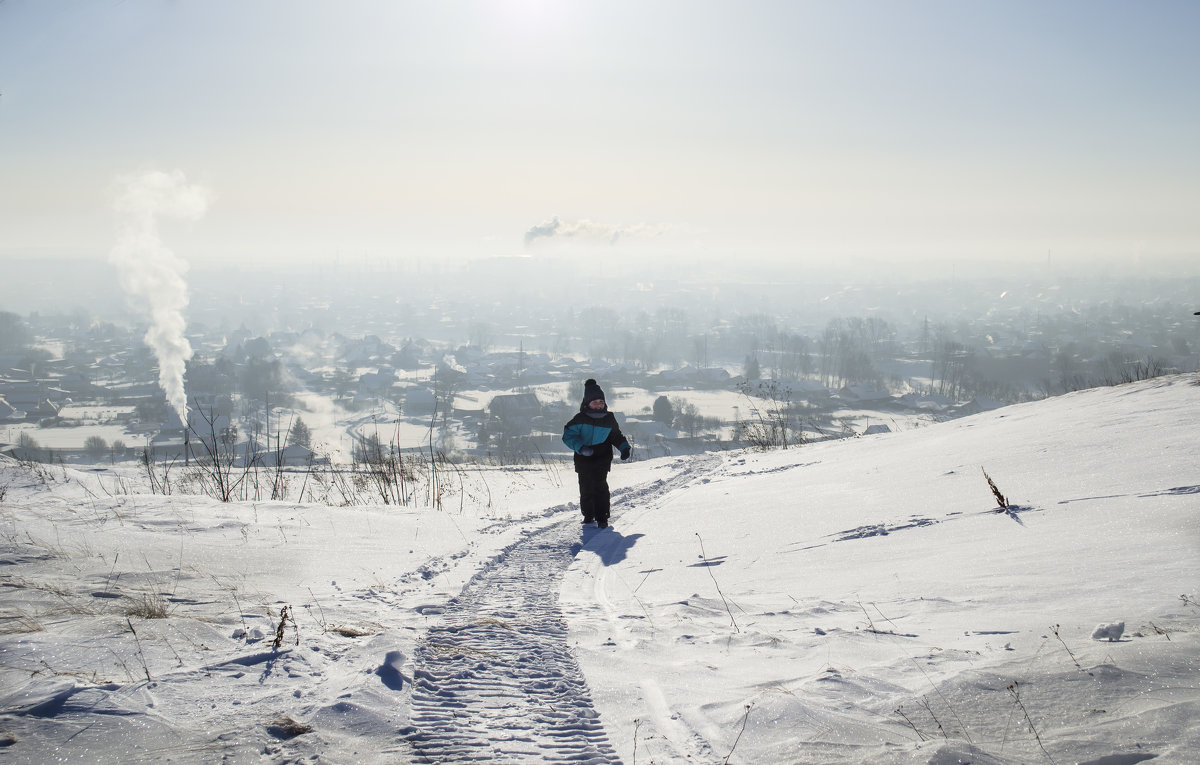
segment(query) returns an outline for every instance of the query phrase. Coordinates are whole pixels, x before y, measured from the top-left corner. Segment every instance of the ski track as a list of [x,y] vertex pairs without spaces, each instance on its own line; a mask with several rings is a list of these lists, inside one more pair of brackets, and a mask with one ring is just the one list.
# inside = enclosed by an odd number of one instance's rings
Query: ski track
[[[562,509],[570,517],[524,538],[480,570],[456,597],[447,604],[442,625],[430,629],[415,651],[410,725],[404,732],[420,758],[434,762],[543,762],[620,763],[595,709],[583,674],[567,642],[567,625],[558,602],[563,576],[583,546],[575,504]],[[707,459],[702,466],[684,460],[671,466],[678,472],[668,478],[613,492],[614,506],[652,502],[720,462]],[[587,529],[582,534],[603,546],[603,533]]]

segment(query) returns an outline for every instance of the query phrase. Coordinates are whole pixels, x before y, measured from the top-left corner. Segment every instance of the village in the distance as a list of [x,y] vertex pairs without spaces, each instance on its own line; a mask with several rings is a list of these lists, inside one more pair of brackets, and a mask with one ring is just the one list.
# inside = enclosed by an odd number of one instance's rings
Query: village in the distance
[[736,283],[705,281],[703,273],[635,282],[612,275],[588,280],[586,289],[562,289],[583,279],[572,265],[537,259],[500,258],[457,267],[334,265],[295,273],[200,271],[191,276],[186,336],[191,348],[184,376],[188,422],[184,426],[159,387],[159,363],[145,340],[147,321],[121,294],[103,262],[77,264],[92,275],[76,297],[31,260],[13,266],[33,295],[44,289],[49,309],[14,311],[0,304],[0,454],[44,462],[110,464],[136,460],[183,463],[222,448],[238,460],[291,465],[365,460],[382,449],[428,453],[453,462],[513,465],[565,459],[561,428],[577,409],[584,379],[598,379],[640,458],[766,445],[777,446],[911,428],[1012,403],[1200,367],[1200,320],[1192,311],[1198,280],[1043,273],[1024,278],[938,276],[851,284],[832,279],[764,278]]

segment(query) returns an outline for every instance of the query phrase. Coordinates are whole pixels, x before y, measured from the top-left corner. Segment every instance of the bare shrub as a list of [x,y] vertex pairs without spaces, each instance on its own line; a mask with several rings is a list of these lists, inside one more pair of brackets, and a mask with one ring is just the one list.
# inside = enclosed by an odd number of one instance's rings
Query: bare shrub
[[235,467],[237,462],[236,445],[236,435],[231,428],[218,429],[218,416],[211,408],[207,413],[197,407],[204,424],[202,433],[193,427],[189,427],[189,452],[193,438],[200,443],[201,455],[196,459],[198,479],[204,493],[223,502],[230,502],[239,498],[236,494],[246,479],[253,461],[249,453],[240,470]]
[[758,450],[783,449],[803,443],[803,432],[791,424],[791,391],[774,380],[751,387],[749,383],[742,383],[740,390],[747,403],[750,417],[738,420],[735,429],[736,438],[745,441]]
[[174,460],[159,464],[155,462],[148,448],[143,448],[141,461],[146,472],[150,485],[151,493],[156,494],[171,495],[172,487],[170,474],[174,464]]

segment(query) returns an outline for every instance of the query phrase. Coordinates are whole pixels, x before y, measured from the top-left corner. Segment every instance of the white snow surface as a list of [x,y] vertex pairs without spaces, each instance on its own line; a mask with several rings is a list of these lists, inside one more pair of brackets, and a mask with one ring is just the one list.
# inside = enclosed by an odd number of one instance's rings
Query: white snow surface
[[[0,464],[0,760],[7,762],[319,762],[1076,763],[1197,762],[1200,744],[1200,375],[1191,373],[1013,406],[919,429],[764,453],[734,452],[614,464],[612,529],[580,528],[573,474],[540,468],[475,471],[439,510],[262,502],[224,504],[202,496],[149,494],[135,473]],[[1126,624],[1119,640],[1092,640],[1096,624]],[[1002,510],[984,478],[984,469],[1009,502]],[[283,608],[291,614],[274,646]]]

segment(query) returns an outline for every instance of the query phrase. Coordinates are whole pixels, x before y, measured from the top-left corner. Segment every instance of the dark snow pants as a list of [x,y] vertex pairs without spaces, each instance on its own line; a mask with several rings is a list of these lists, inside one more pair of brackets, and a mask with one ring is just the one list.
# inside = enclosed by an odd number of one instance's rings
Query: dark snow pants
[[607,481],[607,471],[601,470],[585,470],[578,472],[580,492],[580,506],[585,522],[596,521],[600,527],[607,526],[610,512],[610,493]]

